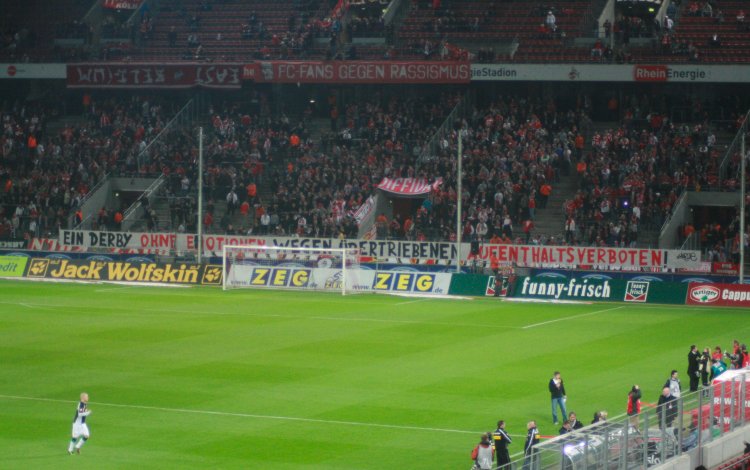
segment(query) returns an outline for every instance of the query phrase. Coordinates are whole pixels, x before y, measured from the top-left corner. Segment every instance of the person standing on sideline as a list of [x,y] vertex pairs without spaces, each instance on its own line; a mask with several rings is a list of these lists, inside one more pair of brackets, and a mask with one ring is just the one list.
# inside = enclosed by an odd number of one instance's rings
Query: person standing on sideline
[[494,443],[495,451],[497,458],[497,469],[502,470],[509,469],[511,461],[507,445],[512,444],[512,440],[505,430],[505,421],[501,420],[497,424],[497,428],[492,434]]
[[567,399],[564,384],[559,371],[555,371],[552,378],[551,378],[548,386],[551,396],[551,403],[553,424],[558,425],[557,412],[558,405],[562,413],[562,421],[568,421],[565,403]]
[[664,386],[665,387],[670,389],[670,393],[674,398],[679,399],[681,396],[681,385],[680,381],[678,377],[678,370],[672,370],[670,377],[666,382]]
[[637,426],[638,420],[638,416],[641,411],[641,391],[639,385],[636,384],[632,386],[631,390],[628,395],[627,414],[630,418],[630,422],[632,426]]
[[709,377],[711,370],[711,355],[710,348],[706,347],[703,352],[699,360],[699,371],[701,378],[701,382],[704,388],[709,386]]
[[694,392],[698,390],[700,377],[699,364],[701,358],[701,354],[697,349],[696,345],[691,345],[690,350],[688,354],[688,367],[687,371],[689,379],[690,388],[690,392]]
[[88,394],[84,392],[80,396],[80,400],[74,417],[72,429],[72,438],[69,444],[68,450],[68,454],[73,454],[74,449],[79,455],[81,448],[88,439],[90,435],[88,427],[86,423],[86,419],[91,413],[87,406],[89,399]]
[[669,387],[665,386],[659,398],[657,406],[657,415],[659,419],[659,427],[671,427],[672,423],[677,415],[677,398],[672,395]]
[[530,470],[535,449],[534,448],[539,442],[540,438],[538,430],[536,426],[536,422],[532,420],[527,425],[527,434],[524,449],[524,459],[523,470]]
[[494,449],[491,444],[490,433],[482,434],[480,443],[473,449],[471,456],[475,463],[473,468],[481,470],[491,470],[494,458]]

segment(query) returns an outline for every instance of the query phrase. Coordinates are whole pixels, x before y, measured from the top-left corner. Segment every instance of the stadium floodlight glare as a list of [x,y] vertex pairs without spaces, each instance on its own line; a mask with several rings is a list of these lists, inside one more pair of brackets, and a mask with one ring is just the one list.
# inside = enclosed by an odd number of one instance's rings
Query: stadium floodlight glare
[[224,246],[222,254],[223,289],[250,288],[282,289],[339,292],[343,295],[366,291],[359,281],[360,263],[359,249],[346,248],[316,248],[261,246],[231,246]]

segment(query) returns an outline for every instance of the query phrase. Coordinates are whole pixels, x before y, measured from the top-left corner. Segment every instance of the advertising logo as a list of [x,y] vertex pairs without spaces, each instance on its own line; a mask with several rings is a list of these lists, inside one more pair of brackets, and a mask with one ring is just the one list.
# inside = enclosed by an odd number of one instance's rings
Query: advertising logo
[[287,287],[304,288],[308,286],[310,279],[311,269],[305,269],[269,268],[258,267],[253,270],[250,281],[250,285],[255,286]]
[[[435,274],[401,272],[378,272],[375,276],[373,283],[372,289],[376,291],[416,292],[427,293],[432,292],[435,285]],[[433,291],[438,294],[443,291],[439,288]]]
[[201,285],[217,285],[221,284],[222,280],[222,267],[217,265],[206,265],[204,269],[203,274],[201,280]]
[[644,82],[666,82],[668,78],[668,68],[664,65],[635,65],[634,70],[634,80]]
[[524,297],[563,299],[610,299],[612,292],[609,279],[605,281],[584,279],[580,280],[573,278],[567,281],[557,282],[553,280],[525,277],[521,286],[520,295]]
[[324,286],[327,289],[341,289],[343,281],[343,274],[340,270],[334,274],[326,279]]
[[[489,276],[485,292],[485,296],[495,296],[496,292],[496,276]],[[500,292],[498,296],[507,297],[508,293],[508,283],[504,278],[500,287]]]
[[689,289],[688,293],[689,299],[694,302],[701,303],[712,303],[718,300],[720,294],[720,290],[716,287],[708,285],[698,285]]
[[645,281],[634,281],[632,280],[627,282],[625,292],[624,302],[638,302],[643,303],[647,301],[647,299],[650,283]]
[[34,258],[32,259],[28,270],[27,277],[34,278],[42,278],[46,276],[50,261],[51,260],[45,259]]
[[26,266],[28,262],[28,258],[7,256],[0,256],[0,277],[19,277],[23,276]]

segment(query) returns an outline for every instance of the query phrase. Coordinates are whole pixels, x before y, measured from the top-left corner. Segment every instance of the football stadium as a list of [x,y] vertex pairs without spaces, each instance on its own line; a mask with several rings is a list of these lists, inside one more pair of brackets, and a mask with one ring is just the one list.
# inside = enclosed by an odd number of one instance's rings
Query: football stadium
[[0,19],[0,346],[0,469],[125,468],[588,470],[736,470],[750,468],[750,299],[746,137],[750,112],[750,2],[741,0],[61,0],[8,0]]

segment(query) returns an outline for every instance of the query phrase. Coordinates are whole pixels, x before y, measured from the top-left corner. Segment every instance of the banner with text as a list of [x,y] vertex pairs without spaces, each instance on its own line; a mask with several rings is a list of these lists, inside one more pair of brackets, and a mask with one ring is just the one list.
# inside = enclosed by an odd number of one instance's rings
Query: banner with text
[[750,81],[750,66],[744,65],[673,64],[666,65],[618,64],[531,64],[495,63],[497,64],[471,64],[472,81],[570,81],[593,82],[661,82],[716,83],[745,83]]
[[714,306],[733,307],[750,307],[750,285],[744,284],[714,284],[694,282],[689,284],[686,301],[690,305]]
[[469,63],[463,62],[386,61],[262,61],[244,65],[242,77],[246,80],[271,83],[328,83],[351,84],[404,84],[423,83],[446,84],[468,84],[471,79],[471,67]]
[[196,87],[236,89],[241,87],[242,71],[242,66],[237,64],[169,64],[165,65],[152,63],[134,64],[112,63],[96,64],[71,64],[67,66],[67,87],[72,88],[155,88],[180,89]]
[[32,258],[28,263],[27,278],[61,279],[69,280],[92,281],[135,282],[198,285],[222,285],[222,267],[218,265],[187,263],[126,262],[118,261],[95,261],[97,260]]
[[0,277],[22,277],[24,274],[28,260],[26,257],[12,256],[0,256]]
[[389,178],[384,178],[377,186],[378,189],[403,196],[421,196],[426,195],[439,188],[442,183],[442,178],[437,178],[435,182],[430,183],[423,179],[409,178],[397,178],[393,179]]
[[[285,266],[272,267],[249,264],[237,264],[232,266],[227,275],[227,286],[234,288],[254,288],[341,291],[345,276],[340,269]],[[346,290],[360,292],[405,293],[435,295],[444,295],[449,293],[452,273],[405,272],[401,271],[378,271],[363,269],[351,269],[346,272]]]
[[631,303],[684,304],[684,300],[687,289],[687,284],[642,281],[573,277],[554,278],[535,276],[519,278],[515,285],[514,297],[550,300],[611,301]]
[[[475,262],[488,266],[494,257],[501,263],[514,263],[523,267],[576,267],[581,266],[597,269],[604,269],[610,266],[644,269],[657,268],[683,269],[699,263],[699,253],[695,251],[627,248],[550,246],[490,244],[480,245],[477,256],[471,256],[469,242],[461,245],[461,262]],[[449,264],[458,257],[458,246],[450,242],[322,239],[315,238],[215,235],[203,235],[203,250],[208,253],[221,254],[224,245],[243,246],[271,246],[317,248],[349,248],[358,249],[361,257],[376,260],[393,259],[403,263],[438,263]],[[60,245],[71,247],[142,250],[165,250],[188,251],[197,249],[197,236],[192,234],[107,232],[62,230],[59,237]]]

